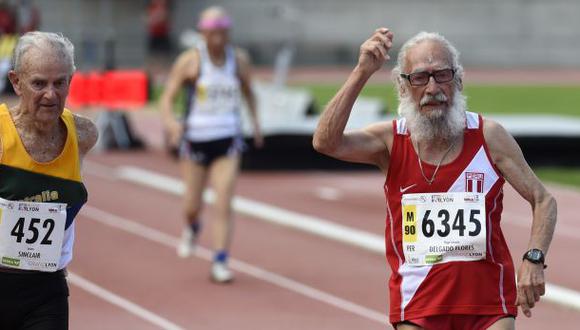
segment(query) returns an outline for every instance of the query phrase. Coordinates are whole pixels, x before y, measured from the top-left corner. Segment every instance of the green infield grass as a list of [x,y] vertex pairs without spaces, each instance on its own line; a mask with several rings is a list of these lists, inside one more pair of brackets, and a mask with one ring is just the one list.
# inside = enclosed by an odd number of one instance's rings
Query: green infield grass
[[552,182],[573,187],[580,188],[580,168],[568,167],[538,167],[533,170],[543,182]]
[[[580,116],[580,86],[535,86],[466,85],[464,91],[468,98],[468,106],[471,111],[486,114],[490,113],[523,114],[556,114],[574,116]],[[397,99],[393,86],[389,84],[382,85],[372,84],[365,87],[360,95],[380,98],[387,106],[387,111],[392,112],[396,111]],[[312,84],[310,85],[296,85],[312,91],[320,112],[341,86],[337,84]]]
[[[520,114],[555,114],[580,117],[580,86],[513,86],[491,85],[466,85],[464,90],[468,98],[468,106],[471,111],[487,114],[491,113]],[[562,167],[539,167],[534,169],[537,175],[545,182],[552,182],[580,188],[580,168]],[[365,87],[361,95],[380,98],[387,105],[386,110],[390,112],[396,112],[397,99],[393,86],[389,84],[370,84]],[[312,92],[319,111],[328,103],[340,87],[340,84],[311,84],[309,85],[295,85],[294,87],[306,88]],[[184,93],[180,93],[175,103],[177,112],[184,108]],[[158,87],[153,90],[154,100],[158,98],[161,89]]]
[[[580,117],[580,86],[549,86],[475,85],[466,85],[464,91],[468,98],[468,106],[471,111],[486,114],[494,113],[517,114],[556,114]],[[389,84],[369,84],[361,91],[363,96],[380,98],[385,104],[388,112],[395,113],[398,101],[393,86]],[[307,89],[312,92],[319,112],[323,109],[341,86],[337,84],[304,84],[293,86]],[[184,93],[180,93],[175,101],[178,110],[182,110],[185,97]],[[158,86],[152,90],[152,100],[157,101],[162,88]]]

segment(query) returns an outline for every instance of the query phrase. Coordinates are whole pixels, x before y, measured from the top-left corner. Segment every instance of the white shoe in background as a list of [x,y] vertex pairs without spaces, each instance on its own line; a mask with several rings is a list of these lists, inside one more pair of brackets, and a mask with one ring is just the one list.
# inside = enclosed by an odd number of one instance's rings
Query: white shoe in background
[[190,257],[195,247],[197,238],[195,234],[191,228],[187,227],[183,230],[180,242],[177,247],[177,253],[179,257],[184,258]]
[[226,283],[231,282],[234,278],[233,274],[229,268],[228,267],[226,263],[220,262],[214,262],[211,269],[211,280],[217,283]]

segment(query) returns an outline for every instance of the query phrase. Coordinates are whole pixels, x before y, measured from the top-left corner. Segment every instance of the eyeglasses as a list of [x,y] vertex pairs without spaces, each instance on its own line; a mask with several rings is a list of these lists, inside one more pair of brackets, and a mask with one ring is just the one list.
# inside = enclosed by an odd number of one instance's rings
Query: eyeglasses
[[408,74],[401,73],[400,76],[403,78],[407,79],[412,86],[423,86],[428,85],[431,75],[437,83],[445,83],[451,81],[454,77],[456,70],[449,68],[450,69],[435,70],[437,71],[429,72],[425,71]]

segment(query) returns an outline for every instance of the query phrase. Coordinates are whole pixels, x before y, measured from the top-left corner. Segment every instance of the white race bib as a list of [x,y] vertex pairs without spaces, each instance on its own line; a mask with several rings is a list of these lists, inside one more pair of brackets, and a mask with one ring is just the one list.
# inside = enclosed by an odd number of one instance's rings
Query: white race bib
[[239,105],[241,101],[241,97],[239,89],[235,86],[228,85],[222,86],[223,85],[213,86],[199,85],[197,88],[197,95],[196,93],[197,101],[199,106],[198,111],[203,113],[218,114],[233,112]]
[[404,194],[401,201],[402,209],[402,237],[405,260],[407,264],[416,266],[457,261],[474,261],[486,258],[486,228],[485,195],[481,193],[424,193],[422,194]]
[[60,260],[66,220],[66,204],[60,203],[45,203],[14,201],[10,201],[0,198],[0,266],[26,270],[52,272],[56,271]]

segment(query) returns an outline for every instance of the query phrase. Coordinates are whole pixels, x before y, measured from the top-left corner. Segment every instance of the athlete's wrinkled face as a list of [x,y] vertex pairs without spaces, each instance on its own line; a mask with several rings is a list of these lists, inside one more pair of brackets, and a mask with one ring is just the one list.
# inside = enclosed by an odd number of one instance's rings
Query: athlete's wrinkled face
[[406,57],[404,73],[418,76],[428,74],[435,74],[439,77],[429,76],[425,84],[425,79],[409,79],[401,78],[399,94],[400,98],[399,113],[407,119],[411,133],[417,140],[429,140],[437,138],[448,139],[458,135],[462,132],[465,124],[465,118],[466,102],[465,97],[462,93],[462,85],[459,80],[442,74],[453,68],[451,55],[444,45],[436,41],[426,40],[409,49]]
[[22,55],[20,66],[18,71],[10,71],[10,79],[14,87],[15,92],[20,98],[20,106],[22,110],[27,112],[35,118],[36,120],[46,122],[58,119],[63,112],[66,100],[69,90],[70,81],[72,76],[72,69],[70,64],[62,54],[55,50],[51,49],[40,49],[33,46]]
[[[461,83],[455,79],[436,79],[447,82],[437,82],[435,78],[440,78],[431,76],[425,83],[423,79],[407,80],[404,85],[408,94],[419,110],[421,112],[428,116],[439,116],[450,108],[454,95],[455,91],[462,89]],[[450,53],[445,46],[438,42],[427,40],[416,45],[409,50],[406,57],[404,73],[410,74],[415,76],[440,72],[450,72],[446,70],[455,70],[452,66],[452,58]],[[415,80],[419,83],[412,84]]]

